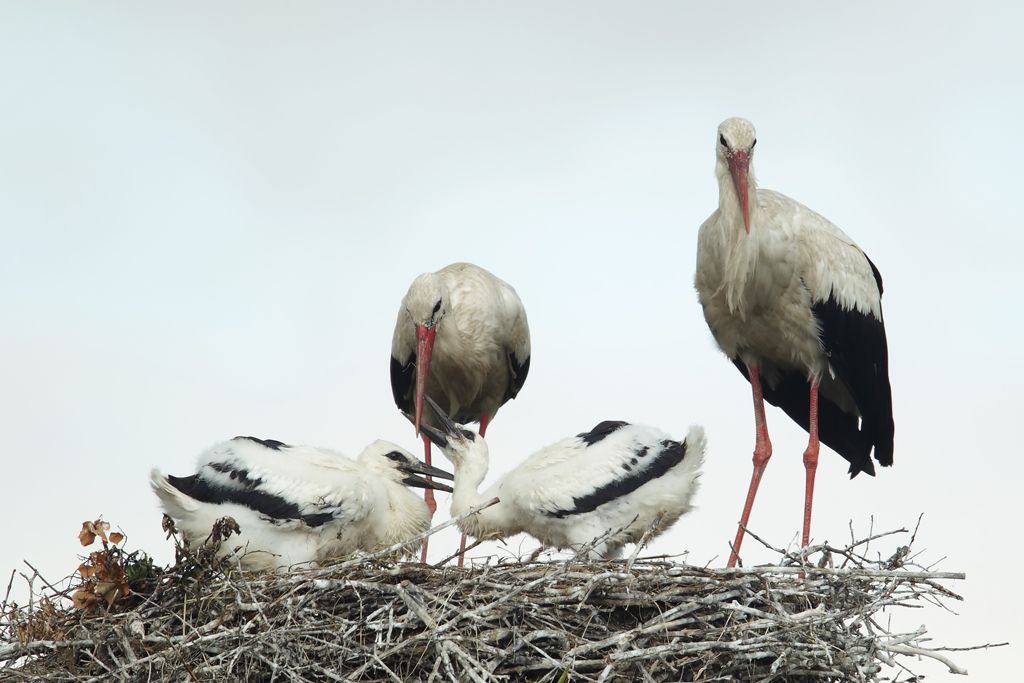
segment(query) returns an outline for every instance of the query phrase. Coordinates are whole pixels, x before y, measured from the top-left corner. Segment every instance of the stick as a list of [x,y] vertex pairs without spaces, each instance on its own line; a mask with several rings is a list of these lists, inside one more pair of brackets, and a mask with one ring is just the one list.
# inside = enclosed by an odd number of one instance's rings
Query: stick
[[[438,568],[443,566],[452,560],[458,557],[462,552],[457,550],[454,554],[450,555],[439,562],[429,565],[433,568]],[[481,538],[476,539],[465,548],[466,553],[482,544],[487,539]]]

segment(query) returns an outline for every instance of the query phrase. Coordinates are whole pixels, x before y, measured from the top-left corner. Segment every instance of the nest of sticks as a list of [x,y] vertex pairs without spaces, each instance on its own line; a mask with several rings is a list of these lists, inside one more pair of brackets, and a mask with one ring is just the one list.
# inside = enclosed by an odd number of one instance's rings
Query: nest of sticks
[[[912,681],[921,656],[939,660],[953,672],[964,673],[938,649],[927,648],[925,627],[903,632],[890,626],[901,607],[945,606],[961,598],[942,584],[964,576],[919,566],[907,543],[885,559],[868,548],[899,530],[856,541],[845,547],[814,546],[803,556],[781,551],[775,565],[730,569],[692,567],[668,557],[639,557],[641,545],[630,559],[592,563],[574,559],[491,560],[468,569],[389,562],[387,551],[327,566],[274,574],[242,573],[206,550],[180,546],[173,566],[139,571],[138,557],[104,541],[104,554],[123,568],[130,590],[108,590],[96,601],[99,554],[89,555],[94,568],[67,580],[65,589],[46,583],[48,594],[22,609],[5,601],[0,622],[0,680],[53,681],[413,681],[734,681]],[[69,606],[59,596],[74,598],[79,607]],[[42,578],[24,575],[35,586]]]

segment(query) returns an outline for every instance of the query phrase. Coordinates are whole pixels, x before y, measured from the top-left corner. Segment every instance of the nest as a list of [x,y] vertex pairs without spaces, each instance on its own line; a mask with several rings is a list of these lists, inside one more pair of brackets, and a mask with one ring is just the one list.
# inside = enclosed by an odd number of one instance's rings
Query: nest
[[924,649],[925,627],[901,633],[888,625],[894,608],[936,606],[961,598],[941,584],[962,574],[934,572],[916,565],[908,544],[886,559],[868,559],[866,547],[882,534],[843,547],[815,546],[802,556],[781,552],[777,565],[730,569],[695,568],[663,556],[590,563],[575,559],[494,560],[467,570],[383,561],[386,552],[328,566],[276,574],[243,573],[205,551],[194,552],[179,545],[175,565],[142,573],[114,543],[102,550],[124,568],[131,591],[108,590],[98,603],[81,597],[95,594],[97,570],[62,592],[88,607],[62,607],[53,594],[24,609],[5,604],[0,629],[0,679],[79,681],[401,681],[424,680],[451,681],[852,681],[915,680],[908,667],[924,656],[939,660],[955,672],[964,673],[936,649]]

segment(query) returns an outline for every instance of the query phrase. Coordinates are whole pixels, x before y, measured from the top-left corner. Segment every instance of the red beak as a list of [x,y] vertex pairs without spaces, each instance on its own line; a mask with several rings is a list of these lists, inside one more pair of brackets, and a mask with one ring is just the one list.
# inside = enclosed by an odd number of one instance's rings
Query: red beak
[[731,153],[728,157],[729,170],[733,180],[735,189],[741,205],[746,233],[749,234],[750,230],[749,202],[748,193],[748,174],[750,159],[750,152],[737,150]]
[[415,427],[417,436],[419,435],[423,405],[425,385],[435,339],[436,327],[427,327],[423,325],[416,325],[416,336],[417,340],[416,353],[415,415]]

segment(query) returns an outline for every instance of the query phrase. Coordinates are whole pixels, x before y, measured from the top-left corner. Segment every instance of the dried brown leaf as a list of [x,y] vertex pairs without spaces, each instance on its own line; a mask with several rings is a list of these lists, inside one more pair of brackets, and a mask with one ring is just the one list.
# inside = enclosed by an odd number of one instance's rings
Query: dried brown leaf
[[98,604],[99,598],[87,589],[78,589],[72,596],[72,606],[78,609],[90,609]]
[[111,525],[101,519],[98,519],[93,522],[95,533],[100,536],[104,543],[108,541],[107,532]]
[[96,535],[93,522],[89,521],[82,522],[82,527],[79,535],[79,539],[82,546],[86,546],[90,545],[95,541]]
[[162,530],[166,532],[166,536],[168,539],[176,532],[175,524],[172,518],[168,515],[164,514],[162,518]]

